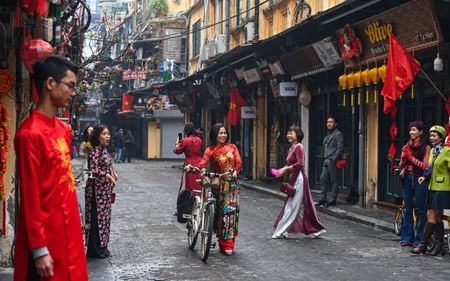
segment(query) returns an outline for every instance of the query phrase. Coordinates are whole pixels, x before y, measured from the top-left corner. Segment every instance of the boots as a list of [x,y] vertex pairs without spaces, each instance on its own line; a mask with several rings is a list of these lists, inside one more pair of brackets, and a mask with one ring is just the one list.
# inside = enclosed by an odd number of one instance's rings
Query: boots
[[427,246],[430,238],[436,225],[429,222],[426,222],[423,235],[422,237],[422,241],[420,242],[418,246],[411,250],[411,253],[416,254],[425,254],[427,250]]
[[445,255],[446,252],[444,248],[444,227],[443,222],[439,222],[437,223],[436,223],[434,232],[435,236],[435,242],[434,247],[430,253],[427,254],[431,256],[436,256],[440,254]]

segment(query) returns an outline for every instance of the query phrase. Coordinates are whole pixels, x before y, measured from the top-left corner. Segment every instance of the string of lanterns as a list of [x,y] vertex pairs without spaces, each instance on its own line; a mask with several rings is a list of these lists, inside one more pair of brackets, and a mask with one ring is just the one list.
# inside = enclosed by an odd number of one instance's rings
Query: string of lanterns
[[[370,100],[369,95],[369,89],[370,85],[374,85],[373,97],[374,103],[377,103],[378,95],[378,86],[380,80],[384,83],[385,78],[386,74],[386,65],[384,64],[379,67],[370,68],[372,69],[366,68],[365,70],[346,73],[338,77],[338,81],[340,88],[343,92],[343,105],[347,107],[347,92],[350,91],[349,101],[349,105],[352,106],[358,105],[362,102],[361,100],[362,86],[364,85],[366,90],[366,94],[365,103],[368,104]],[[355,93],[357,94],[356,101],[355,100]]]

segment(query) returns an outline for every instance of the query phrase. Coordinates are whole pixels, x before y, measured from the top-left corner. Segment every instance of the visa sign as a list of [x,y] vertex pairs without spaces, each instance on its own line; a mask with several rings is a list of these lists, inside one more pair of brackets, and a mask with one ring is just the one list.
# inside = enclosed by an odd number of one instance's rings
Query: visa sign
[[283,97],[296,97],[298,94],[298,83],[296,82],[280,82],[279,85],[280,88],[279,95]]

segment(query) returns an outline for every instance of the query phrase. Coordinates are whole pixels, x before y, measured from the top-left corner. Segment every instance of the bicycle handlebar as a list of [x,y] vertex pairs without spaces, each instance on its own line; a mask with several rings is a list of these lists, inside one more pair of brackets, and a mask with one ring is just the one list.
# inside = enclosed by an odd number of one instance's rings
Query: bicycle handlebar
[[[194,166],[188,165],[184,168],[185,173],[186,172],[193,173],[198,173],[203,176],[208,177],[217,177],[221,178],[228,175],[233,175],[234,171],[233,169],[227,172],[222,173],[210,172],[206,172],[208,171],[203,172],[200,168]],[[233,176],[233,178],[237,178],[237,176]]]

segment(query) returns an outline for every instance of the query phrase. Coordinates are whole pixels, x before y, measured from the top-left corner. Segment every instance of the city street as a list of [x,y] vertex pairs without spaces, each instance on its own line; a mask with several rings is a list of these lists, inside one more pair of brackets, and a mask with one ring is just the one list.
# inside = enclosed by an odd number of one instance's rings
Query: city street
[[[113,209],[110,248],[112,254],[110,258],[98,260],[89,259],[90,281],[107,280],[272,280],[368,280],[449,280],[450,276],[449,257],[435,257],[415,256],[399,246],[398,237],[390,233],[336,218],[320,213],[321,220],[327,228],[327,232],[320,240],[300,235],[281,240],[270,239],[273,221],[283,205],[282,200],[242,188],[241,201],[240,235],[237,239],[236,253],[232,256],[223,256],[217,248],[212,249],[207,264],[202,263],[196,251],[189,250],[187,246],[185,225],[177,222],[174,215],[176,198],[181,172],[177,167],[182,162],[145,161],[138,160],[131,163],[123,163],[114,165],[120,177],[116,189],[117,197]],[[77,159],[73,162],[78,172],[81,161]],[[84,196],[80,190],[80,200]]]

